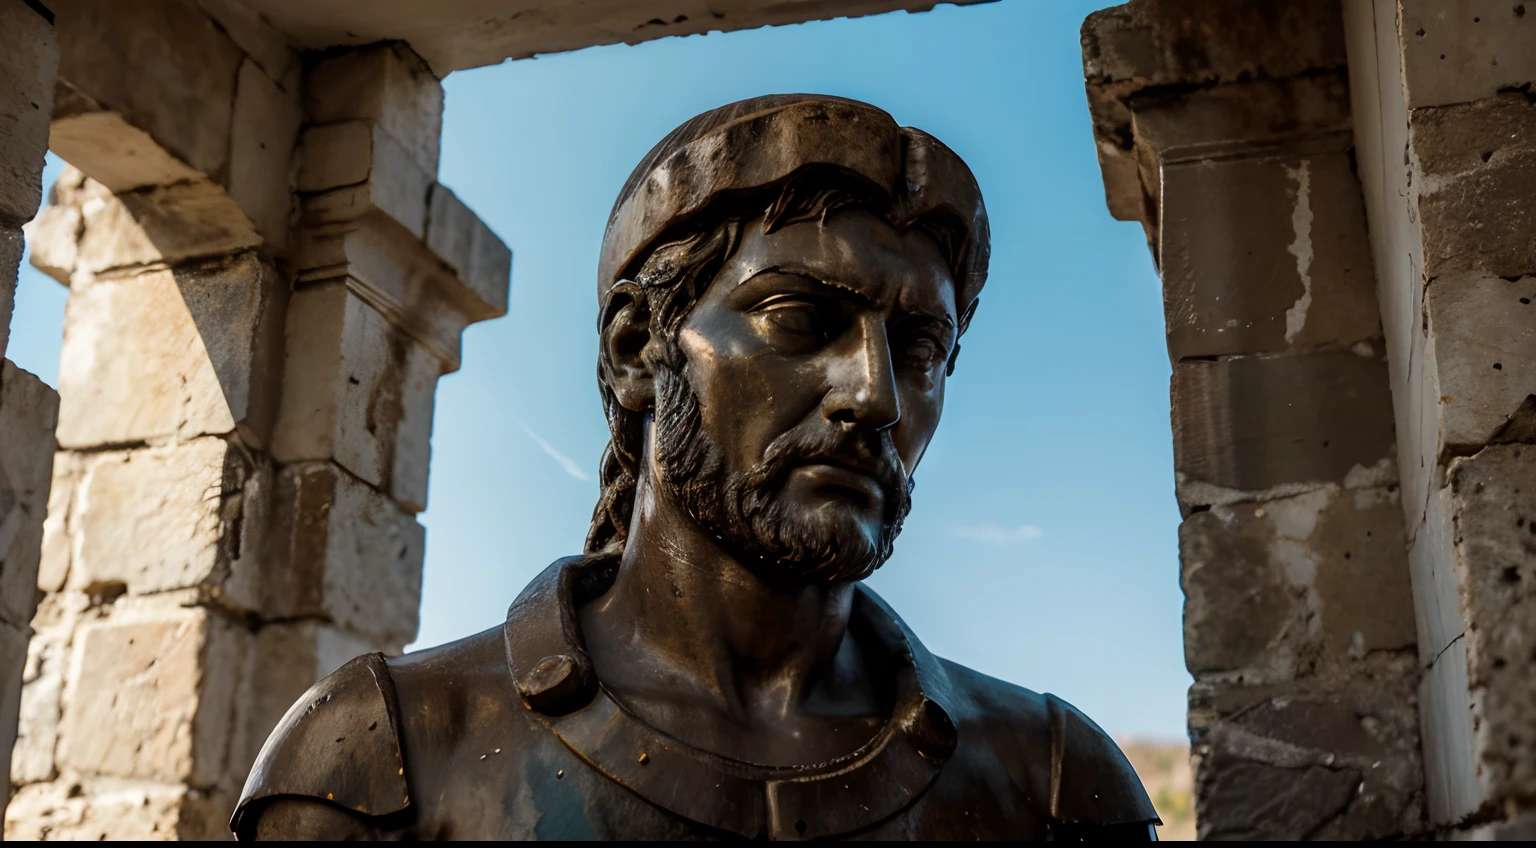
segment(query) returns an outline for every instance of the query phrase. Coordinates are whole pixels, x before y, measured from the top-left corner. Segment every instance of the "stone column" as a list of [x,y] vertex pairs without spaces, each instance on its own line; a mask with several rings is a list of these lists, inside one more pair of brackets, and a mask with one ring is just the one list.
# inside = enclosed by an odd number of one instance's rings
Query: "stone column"
[[1421,833],[1423,816],[1413,612],[1399,492],[1386,352],[1376,306],[1366,222],[1352,156],[1351,115],[1339,6],[1329,0],[1277,4],[1138,0],[1091,15],[1083,28],[1085,70],[1109,204],[1116,218],[1141,221],[1162,277],[1170,357],[1176,493],[1184,519],[1180,531],[1187,664],[1192,674],[1189,725],[1196,765],[1196,820],[1200,838],[1376,839]]
[[83,2],[61,12],[61,101],[53,116],[53,147],[72,164],[36,225],[35,263],[69,284],[56,460],[21,726],[11,780],[21,786],[6,815],[7,836],[67,838],[221,837],[250,761],[278,717],[311,682],[360,652],[400,650],[416,632],[424,532],[414,515],[423,509],[435,379],[457,366],[460,330],[505,311],[510,254],[496,237],[435,180],[442,90],[411,51],[388,45],[304,63],[277,36],[234,4],[150,0],[131,8]]
[[1433,824],[1448,835],[1503,836],[1536,834],[1536,604],[1536,108],[1531,85],[1536,76],[1536,5],[1435,0],[1352,0],[1345,5],[1355,125],[1391,373],[1423,679],[1420,692],[1429,810]]
[[[38,379],[4,359],[23,243],[21,225],[33,217],[41,198],[41,177],[59,53],[49,9],[17,0],[0,0],[0,765],[7,774],[16,730],[31,619],[37,602],[35,588],[58,404],[58,396]],[[0,800],[9,801],[9,783]]]

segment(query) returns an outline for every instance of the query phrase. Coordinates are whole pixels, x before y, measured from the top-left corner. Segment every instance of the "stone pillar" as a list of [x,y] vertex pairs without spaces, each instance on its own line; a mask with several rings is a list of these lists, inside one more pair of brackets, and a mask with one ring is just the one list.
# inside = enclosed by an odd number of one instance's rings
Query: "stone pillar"
[[[41,178],[59,54],[49,9],[17,0],[0,0],[0,765],[7,774],[15,738],[31,619],[37,602],[35,589],[58,405],[58,396],[38,379],[4,359],[23,243],[21,225],[33,217],[41,198]],[[0,801],[9,801],[8,782]]]
[[1436,0],[1353,0],[1344,4],[1358,147],[1389,358],[1423,677],[1420,698],[1430,818],[1447,835],[1530,836],[1536,821],[1536,648],[1536,111],[1531,84],[1536,77],[1536,5]]
[[1354,162],[1342,23],[1337,1],[1209,4],[1190,0],[1137,0],[1089,16],[1083,30],[1085,72],[1110,209],[1117,218],[1142,222],[1163,281],[1172,384],[1176,493],[1184,519],[1180,532],[1187,664],[1192,674],[1189,725],[1196,765],[1195,804],[1200,838],[1377,839],[1421,833],[1423,815],[1413,611],[1399,491],[1386,351],[1375,302],[1372,260]]
[[58,435],[36,615],[12,779],[20,788],[6,815],[7,836],[65,838],[221,837],[251,760],[278,717],[311,682],[361,652],[398,651],[416,635],[424,532],[414,515],[423,509],[435,379],[456,367],[462,328],[504,312],[511,253],[435,179],[442,90],[408,49],[382,46],[306,63],[238,4],[148,0],[131,8],[81,1],[61,10],[61,97],[53,122],[53,147],[71,164],[35,228],[34,263],[69,284]]

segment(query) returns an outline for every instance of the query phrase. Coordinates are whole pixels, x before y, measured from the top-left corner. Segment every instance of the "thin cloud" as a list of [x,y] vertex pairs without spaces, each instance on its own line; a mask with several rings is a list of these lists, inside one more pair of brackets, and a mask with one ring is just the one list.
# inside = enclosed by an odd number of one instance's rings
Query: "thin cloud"
[[959,538],[1000,546],[1014,545],[1040,538],[1044,532],[1039,526],[1023,525],[1008,527],[990,523],[976,525],[958,525],[951,528],[951,534]]
[[562,453],[528,426],[524,421],[518,419],[518,423],[524,430],[545,453],[557,462],[568,475],[575,479],[585,482],[592,478],[573,460]]

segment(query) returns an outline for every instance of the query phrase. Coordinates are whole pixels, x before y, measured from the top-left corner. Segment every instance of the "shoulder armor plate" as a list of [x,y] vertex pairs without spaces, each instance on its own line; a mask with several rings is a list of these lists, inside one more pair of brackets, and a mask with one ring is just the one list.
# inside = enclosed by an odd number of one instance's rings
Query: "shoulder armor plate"
[[1105,825],[1161,822],[1138,776],[1113,740],[1089,718],[1067,702],[1047,693],[1051,730],[1051,769],[1050,816],[1060,822]]
[[317,683],[287,711],[257,756],[230,824],[237,837],[249,838],[255,828],[262,800],[282,796],[312,798],[369,816],[383,816],[406,809],[410,802],[403,767],[396,718],[395,694],[382,654],[374,653],[356,658]]

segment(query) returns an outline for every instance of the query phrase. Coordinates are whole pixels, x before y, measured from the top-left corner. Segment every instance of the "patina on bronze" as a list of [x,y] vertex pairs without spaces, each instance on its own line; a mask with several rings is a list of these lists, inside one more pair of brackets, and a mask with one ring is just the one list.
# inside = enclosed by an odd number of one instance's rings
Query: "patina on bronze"
[[886,604],[859,582],[886,561],[910,504],[911,478],[939,422],[946,383],[987,273],[989,236],[981,194],[966,164],[938,141],[863,103],[825,96],[787,95],[748,99],[696,117],[670,134],[638,165],[617,199],[603,243],[599,277],[599,380],[612,435],[585,555],[555,562],[514,601],[504,625],[450,645],[397,658],[361,656],[315,686],[284,718],[259,755],[231,824],[241,838],[989,838],[1151,838],[1157,815],[1125,758],[1099,727],[1069,705],[933,657]]

